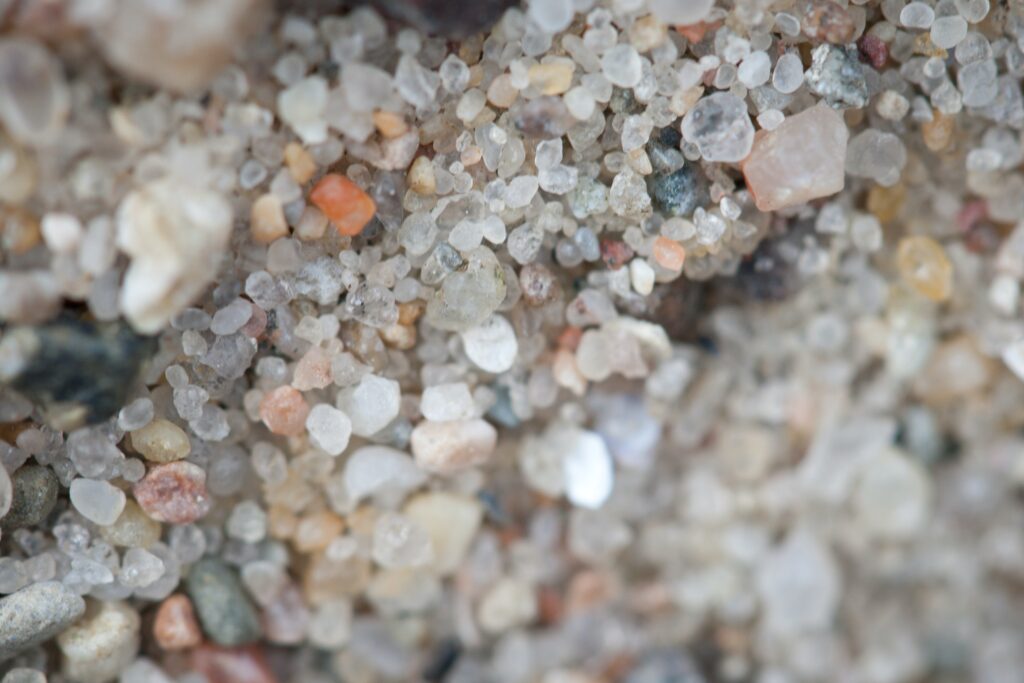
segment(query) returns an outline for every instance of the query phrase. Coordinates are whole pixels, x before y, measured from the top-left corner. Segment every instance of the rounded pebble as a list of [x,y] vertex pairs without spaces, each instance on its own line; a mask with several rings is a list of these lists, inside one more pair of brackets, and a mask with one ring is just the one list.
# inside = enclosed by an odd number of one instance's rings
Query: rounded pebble
[[32,584],[0,600],[0,661],[4,661],[25,650],[41,643],[62,632],[85,613],[85,602],[59,582],[46,581]]
[[177,594],[169,597],[162,602],[157,610],[153,624],[153,636],[157,643],[162,649],[172,651],[190,648],[200,644],[202,636],[191,601],[186,595]]
[[18,469],[11,478],[13,490],[11,505],[6,515],[0,521],[4,529],[15,529],[38,525],[47,517],[56,505],[60,485],[51,469],[34,465],[25,465]]
[[191,448],[187,434],[178,426],[166,419],[156,419],[140,429],[131,432],[130,437],[132,447],[150,462],[165,463],[183,459],[189,455]]
[[204,632],[213,642],[226,646],[237,646],[256,641],[262,634],[259,618],[234,571],[215,558],[204,558],[191,567],[185,582],[187,592],[197,613]]
[[123,602],[90,602],[84,618],[57,637],[57,643],[62,655],[62,665],[64,673],[69,679],[83,683],[104,683],[113,679],[134,659],[138,651],[140,642],[139,634],[141,619],[135,609]]

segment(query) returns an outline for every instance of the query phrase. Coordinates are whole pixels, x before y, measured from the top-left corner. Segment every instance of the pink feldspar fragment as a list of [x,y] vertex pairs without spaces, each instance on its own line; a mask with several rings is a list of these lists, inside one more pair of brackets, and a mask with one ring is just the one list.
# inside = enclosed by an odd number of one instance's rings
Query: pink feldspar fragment
[[228,648],[206,644],[191,650],[189,661],[193,670],[200,674],[211,683],[278,683],[278,679],[273,672],[261,648],[251,647]]
[[293,376],[292,386],[300,391],[305,391],[327,387],[332,383],[331,362],[331,356],[323,349],[317,346],[312,346],[296,365]]
[[754,197],[758,210],[770,211],[800,204],[810,200],[834,194],[843,189],[846,150],[849,134],[841,114],[824,104],[819,104],[796,115],[787,118],[773,131],[758,131],[751,153],[742,165],[747,186]]
[[211,502],[205,486],[206,472],[197,465],[183,461],[179,461],[153,467],[142,480],[134,486],[133,492],[139,505],[151,519],[172,524],[186,524],[194,522],[205,515],[210,510]]
[[185,649],[197,646],[202,640],[202,634],[195,616],[191,601],[185,594],[177,594],[169,597],[162,603],[156,613],[153,625],[154,639],[161,648],[169,651]]
[[310,407],[299,391],[290,386],[281,386],[267,393],[262,399],[259,406],[259,416],[270,431],[275,434],[290,436],[296,436],[303,433],[305,429],[305,421],[310,411]]

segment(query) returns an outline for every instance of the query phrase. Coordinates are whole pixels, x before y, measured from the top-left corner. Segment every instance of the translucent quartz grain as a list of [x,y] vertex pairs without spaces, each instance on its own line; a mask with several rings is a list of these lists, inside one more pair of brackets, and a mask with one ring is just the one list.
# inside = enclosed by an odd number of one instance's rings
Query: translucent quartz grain
[[580,431],[573,435],[569,449],[564,455],[563,468],[566,496],[572,504],[582,507],[594,509],[601,507],[611,494],[614,482],[614,470],[610,453],[604,440],[599,434],[589,431]]
[[845,169],[848,174],[857,177],[871,178],[881,185],[891,186],[898,181],[907,159],[905,147],[899,137],[891,133],[869,128],[860,132],[849,141],[845,163]]
[[[440,329],[455,331],[468,329],[481,323],[496,310],[506,296],[506,275],[494,252],[482,246],[465,255],[466,265],[444,278],[443,283],[428,303],[425,319],[429,324]],[[511,234],[509,240],[509,252],[513,250]]]
[[694,107],[685,116],[682,123],[682,133],[687,142],[696,144],[705,160],[721,162],[738,162],[744,159],[750,151],[754,138],[754,128],[743,100],[730,92],[718,92],[700,99]]
[[869,214],[864,214],[854,218],[850,226],[850,237],[858,250],[865,252],[877,251],[882,248],[882,225],[877,218]]
[[116,521],[125,507],[126,499],[124,492],[107,482],[80,478],[75,480],[71,483],[69,495],[73,505],[82,515],[99,526],[109,526]]
[[760,127],[766,130],[773,130],[779,126],[785,119],[785,115],[780,111],[776,109],[768,109],[758,114],[757,121]]
[[1024,382],[1024,338],[1011,343],[1003,349],[1001,357],[1006,366],[1020,379]]
[[696,24],[706,17],[714,5],[713,0],[649,0],[648,5],[652,14],[665,23],[672,25],[685,25]]
[[962,66],[957,75],[957,84],[962,94],[963,105],[971,107],[983,107],[993,102],[999,93],[997,81],[997,67],[995,61],[990,59],[986,59],[973,62]]
[[744,178],[758,208],[764,212],[804,203],[810,200],[835,194],[843,189],[848,130],[842,116],[825,104],[818,104],[798,114],[788,117],[773,131],[759,131],[750,155],[743,164]]
[[80,221],[74,216],[67,214],[49,213],[43,217],[40,227],[43,238],[50,250],[54,252],[61,252],[70,251],[78,247],[82,239],[83,227]]
[[635,258],[629,264],[629,271],[631,284],[634,290],[642,296],[646,296],[652,292],[655,284],[656,273],[645,261],[639,258]]
[[259,543],[266,535],[266,514],[257,502],[251,501],[244,501],[233,507],[224,527],[228,537],[249,543]]
[[[0,683],[47,683],[47,678],[43,673],[34,669],[25,667],[16,667],[8,670],[3,679],[0,679]],[[126,683],[138,683],[134,679],[126,681]],[[162,680],[157,680],[153,683],[166,683]],[[143,661],[137,659],[137,663]],[[126,671],[122,676],[129,672]],[[146,683],[150,683],[147,679]]]
[[117,520],[112,524],[101,529],[102,538],[112,545],[126,547],[138,547],[147,548],[159,541],[162,530],[162,526],[156,521],[148,517],[134,500],[129,499]]
[[615,213],[623,217],[640,218],[650,213],[652,203],[643,177],[627,166],[615,176],[608,194],[608,207]]
[[935,19],[931,26],[930,31],[931,42],[937,47],[944,49],[950,49],[954,47],[967,36],[968,25],[964,18],[958,15],[952,16],[946,16]]
[[117,211],[117,246],[132,258],[120,296],[120,309],[139,332],[152,333],[161,329],[174,315],[191,303],[216,275],[220,255],[226,246],[232,230],[232,208],[223,196],[211,190],[198,188],[168,177],[140,187],[126,196]]
[[345,463],[343,474],[343,483],[350,501],[354,505],[365,498],[382,494],[404,493],[419,487],[428,478],[407,453],[385,446],[370,445],[359,448],[349,456]]
[[2,519],[10,510],[13,499],[13,486],[11,478],[4,467],[0,466],[0,519]]
[[325,404],[318,404],[311,409],[306,419],[306,427],[312,442],[328,454],[334,456],[341,454],[347,447],[352,431],[352,424],[347,415],[343,412]]
[[907,99],[895,91],[891,90],[886,90],[877,98],[876,105],[876,110],[883,118],[893,121],[897,121],[903,118],[909,111],[910,106]]
[[648,52],[664,44],[668,35],[667,26],[654,15],[637,19],[629,29],[628,34],[630,41],[641,53]]
[[488,590],[481,601],[477,613],[478,622],[485,632],[492,634],[498,634],[527,624],[536,617],[537,603],[531,584],[520,578],[508,576],[503,577]]
[[351,603],[346,600],[333,600],[317,605],[308,619],[308,624],[304,625],[310,644],[315,647],[327,650],[339,650],[350,640],[352,633],[352,615],[353,611]]
[[500,373],[510,369],[514,363],[518,350],[518,343],[515,331],[507,319],[499,315],[492,315],[481,324],[462,332],[461,336],[464,350],[471,361],[482,370],[492,373]]
[[991,6],[989,0],[955,0],[955,5],[961,16],[967,21],[971,23],[978,23],[988,15]]
[[563,96],[563,100],[570,114],[578,121],[586,121],[594,112],[596,105],[594,97],[590,90],[581,85],[572,88]]
[[795,528],[757,564],[756,584],[763,606],[767,631],[782,635],[800,633],[825,628],[832,621],[839,604],[842,588],[842,578],[839,567],[828,545],[807,529]]
[[860,527],[869,534],[886,539],[904,540],[916,537],[929,519],[932,483],[920,462],[895,449],[886,449],[865,464],[853,496],[853,513]]
[[303,141],[307,145],[322,143],[327,139],[327,123],[325,118],[328,96],[328,83],[323,77],[314,75],[303,79],[279,93],[277,102],[278,112],[281,117]]
[[372,556],[379,566],[390,568],[399,568],[421,566],[430,563],[434,556],[431,537],[421,528],[403,516],[392,512],[386,512],[378,519],[374,528]]
[[464,382],[433,385],[424,389],[420,402],[420,411],[428,420],[439,421],[466,419],[474,417],[475,409],[475,403],[468,387]]
[[413,429],[410,440],[413,454],[419,467],[426,471],[438,474],[449,475],[484,463],[490,456],[496,445],[497,433],[493,426],[481,419],[470,419],[444,422],[423,421]]
[[469,67],[456,54],[449,54],[440,65],[439,72],[442,87],[449,92],[455,94],[461,93],[468,85],[471,77]]
[[145,397],[137,398],[126,405],[118,414],[118,428],[127,431],[132,431],[148,424],[153,418],[154,411],[153,406],[153,401]]
[[763,51],[756,51],[747,56],[740,65],[738,71],[737,76],[741,83],[749,88],[757,87],[767,82],[771,73],[771,61],[769,55]]
[[122,566],[118,576],[119,580],[123,585],[135,588],[139,588],[151,585],[165,573],[165,564],[159,557],[141,548],[130,548],[125,553],[122,559]]
[[406,54],[399,59],[395,72],[394,81],[395,88],[404,100],[415,107],[426,107],[434,101],[437,91],[440,86],[440,77],[420,64],[418,60],[411,56]]
[[[956,47],[954,52],[957,63],[964,65],[974,62],[991,58],[993,55],[992,46],[983,34],[975,32],[970,32]],[[942,73],[945,73],[945,64],[943,63]]]
[[935,13],[934,9],[924,2],[915,1],[906,5],[900,12],[900,22],[906,27],[916,29],[926,29],[930,28],[935,18]]
[[619,44],[606,52],[601,58],[602,72],[609,82],[621,88],[632,88],[640,82],[642,70],[641,58],[635,48],[628,44]]
[[453,574],[465,558],[483,518],[483,506],[473,498],[444,491],[432,491],[417,495],[408,501],[402,511],[403,515],[413,524],[427,533],[430,538],[433,551],[432,569],[443,575]]
[[900,241],[897,253],[897,258],[900,274],[905,282],[916,291],[931,300],[940,301],[948,299],[953,289],[953,267],[943,247],[937,241],[925,236],[909,236]]
[[533,20],[541,30],[547,33],[557,33],[567,28],[572,20],[574,3],[570,0],[535,0],[530,2],[527,14],[529,18]]
[[262,606],[266,606],[276,600],[289,583],[283,567],[271,560],[254,560],[241,568],[240,577],[244,585],[248,589],[254,600]]
[[358,385],[344,389],[338,396],[337,405],[350,420],[352,433],[363,437],[371,436],[383,429],[399,415],[401,394],[398,382],[368,373],[361,379]]
[[27,38],[19,37],[10,37],[0,40],[0,120],[8,134],[20,142],[31,145],[45,145],[53,142],[65,125],[70,105],[70,95],[60,63],[43,45]]

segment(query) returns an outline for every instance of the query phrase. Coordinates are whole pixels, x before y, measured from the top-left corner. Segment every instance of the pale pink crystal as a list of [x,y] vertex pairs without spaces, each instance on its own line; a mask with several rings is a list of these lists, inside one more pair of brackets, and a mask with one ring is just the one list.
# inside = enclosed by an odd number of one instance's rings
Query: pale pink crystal
[[332,383],[331,362],[331,356],[322,348],[314,346],[300,359],[296,365],[293,377],[292,386],[300,391],[323,388],[328,386]]
[[810,200],[835,194],[843,189],[846,148],[849,135],[842,115],[826,105],[820,104],[786,119],[772,131],[758,131],[752,151],[743,164],[743,171],[747,186],[754,197],[757,208],[763,211],[770,211],[801,204]]
[[300,392],[290,386],[281,386],[264,395],[259,405],[259,417],[272,433],[287,436],[296,436],[305,432],[305,421],[310,411],[310,407]]

